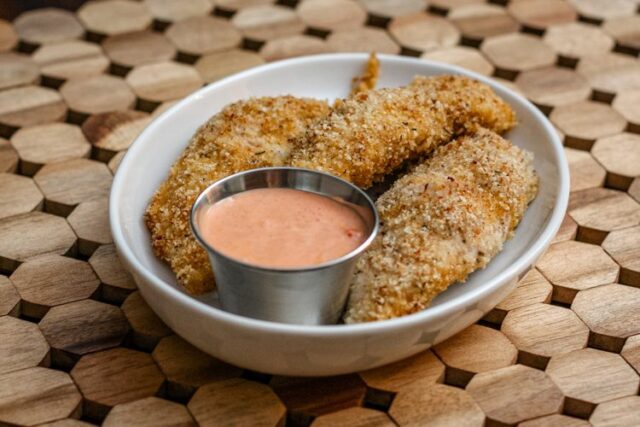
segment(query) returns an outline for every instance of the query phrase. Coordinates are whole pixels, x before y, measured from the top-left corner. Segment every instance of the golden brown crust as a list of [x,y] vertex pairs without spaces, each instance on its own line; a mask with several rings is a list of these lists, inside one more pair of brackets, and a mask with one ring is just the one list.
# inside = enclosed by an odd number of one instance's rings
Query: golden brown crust
[[345,321],[349,323],[383,320],[416,312],[427,307],[435,296],[457,281],[464,281],[471,272],[484,267],[500,250],[522,217],[528,204],[537,194],[537,179],[532,164],[532,155],[518,148],[491,131],[480,130],[475,135],[463,137],[437,149],[428,160],[400,179],[376,201],[382,224],[379,236],[359,261],[351,289]]
[[190,293],[197,294],[213,290],[215,286],[206,253],[192,236],[189,226],[189,215],[192,204],[199,193],[216,180],[240,171],[259,167],[283,165],[291,150],[290,138],[301,132],[313,122],[329,112],[329,105],[323,101],[282,96],[282,97],[252,99],[231,104],[213,117],[199,129],[180,158],[173,166],[167,179],[156,192],[146,211],[145,222],[151,234],[152,245],[155,253],[159,258],[168,263],[176,275],[179,283]]
[[365,69],[362,75],[353,78],[352,85],[351,95],[366,92],[375,88],[379,76],[380,68],[380,63],[375,53],[371,53],[369,58],[366,64]]
[[433,77],[418,77],[407,87],[383,89],[360,93],[335,103],[331,114],[317,122],[296,140],[290,163],[295,166],[319,169],[347,179],[359,186],[368,188],[408,160],[430,151],[458,135],[472,131],[481,126],[501,133],[515,126],[515,115],[512,109],[485,84],[462,76],[437,76]]

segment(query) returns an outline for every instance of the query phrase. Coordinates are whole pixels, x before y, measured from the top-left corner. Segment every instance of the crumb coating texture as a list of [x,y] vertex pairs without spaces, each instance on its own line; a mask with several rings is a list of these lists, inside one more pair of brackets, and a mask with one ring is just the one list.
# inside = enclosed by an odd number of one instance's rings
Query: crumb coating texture
[[434,297],[455,282],[464,281],[471,272],[484,267],[502,248],[503,244],[511,235],[537,191],[538,180],[532,165],[532,155],[488,130],[479,130],[475,135],[462,137],[437,149],[429,159],[398,180],[376,203],[381,219],[380,234],[358,262],[344,322],[351,323],[382,320],[410,314],[426,308]]
[[215,289],[213,277],[206,253],[191,234],[189,223],[189,214],[192,205],[199,193],[216,180],[240,171],[259,167],[283,165],[288,157],[291,149],[290,139],[301,132],[317,119],[328,114],[330,106],[324,101],[283,96],[278,97],[249,99],[231,104],[214,116],[197,131],[189,145],[177,162],[173,165],[168,178],[159,188],[147,208],[145,222],[151,234],[152,245],[155,253],[159,258],[168,263],[176,275],[179,283],[190,293],[198,294]]
[[472,132],[482,126],[500,133],[515,126],[515,115],[512,109],[485,84],[462,76],[447,76],[416,77],[409,86],[398,88],[380,89],[357,94],[335,103],[330,114],[310,127],[296,139],[291,161],[291,165],[322,170],[344,178],[362,187],[368,188],[408,160],[428,152],[462,134]]

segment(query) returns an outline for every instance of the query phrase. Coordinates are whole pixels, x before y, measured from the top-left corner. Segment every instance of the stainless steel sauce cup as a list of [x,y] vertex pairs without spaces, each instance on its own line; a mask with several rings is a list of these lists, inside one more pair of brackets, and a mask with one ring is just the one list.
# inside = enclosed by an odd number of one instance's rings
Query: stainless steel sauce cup
[[[249,170],[235,174],[215,182],[201,193],[194,203],[191,213],[191,228],[196,238],[207,251],[214,274],[221,304],[224,310],[244,316],[276,322],[311,325],[336,323],[341,316],[348,294],[349,286],[357,259],[373,240],[378,232],[378,217],[374,204],[365,192],[347,181],[325,173],[299,168],[276,167]],[[352,204],[359,212],[367,227],[368,235],[364,242],[351,252],[339,258],[320,264],[302,268],[270,268],[251,264],[234,259],[219,252],[202,238],[199,221],[206,208],[227,197],[246,191],[261,188],[287,188],[307,191],[331,197],[337,200]]]

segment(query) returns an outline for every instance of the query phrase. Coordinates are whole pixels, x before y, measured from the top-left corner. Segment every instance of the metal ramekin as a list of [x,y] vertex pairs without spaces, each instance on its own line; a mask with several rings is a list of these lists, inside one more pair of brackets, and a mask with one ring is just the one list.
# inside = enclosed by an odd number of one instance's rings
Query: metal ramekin
[[[192,231],[199,242],[207,251],[214,274],[222,308],[229,312],[253,318],[286,323],[311,325],[336,323],[342,314],[349,290],[349,286],[357,259],[374,239],[378,231],[378,216],[373,202],[364,191],[349,182],[328,174],[301,168],[275,167],[249,170],[226,177],[212,184],[199,195],[192,208],[190,220]],[[328,262],[303,268],[270,268],[246,263],[232,258],[221,253],[207,243],[200,234],[199,222],[200,214],[207,207],[227,197],[249,190],[260,188],[288,188],[307,191],[335,198],[361,207],[360,213],[368,229],[368,236],[362,244],[348,254]]]

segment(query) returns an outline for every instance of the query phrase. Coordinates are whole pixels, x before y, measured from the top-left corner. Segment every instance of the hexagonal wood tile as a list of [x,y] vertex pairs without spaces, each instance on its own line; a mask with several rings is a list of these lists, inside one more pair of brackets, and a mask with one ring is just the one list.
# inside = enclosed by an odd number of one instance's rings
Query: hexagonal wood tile
[[11,275],[11,279],[22,299],[22,313],[34,318],[42,318],[51,307],[76,301],[87,299],[96,293],[100,283],[95,274],[87,262],[66,257],[55,254],[46,254],[28,260],[20,265]]
[[640,379],[633,369],[628,365],[620,355],[590,348],[586,348],[562,355],[554,356],[550,361],[546,371],[551,378],[560,388],[566,397],[564,412],[584,418],[589,416],[597,404],[618,398],[636,394],[640,385]]
[[513,310],[509,312],[502,323],[501,330],[516,346],[519,350],[519,362],[542,369],[548,363],[550,356],[566,353],[576,349],[584,348],[587,344],[589,335],[589,329],[571,310],[547,304],[536,303]]
[[640,311],[636,309],[640,303],[640,289],[625,285],[611,284],[582,291],[576,296],[571,309],[576,312],[593,333],[589,344],[610,351],[620,352],[626,338],[640,333]]
[[[496,370],[480,373],[473,378],[467,387],[467,391],[484,411],[489,420],[505,424],[513,424],[533,418],[561,412],[564,396],[560,390],[544,372],[521,365],[515,365]],[[527,383],[527,387],[522,386]]]

